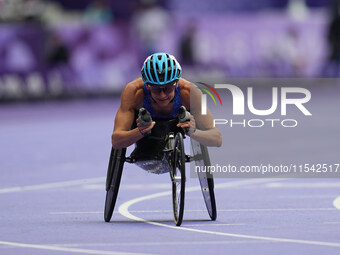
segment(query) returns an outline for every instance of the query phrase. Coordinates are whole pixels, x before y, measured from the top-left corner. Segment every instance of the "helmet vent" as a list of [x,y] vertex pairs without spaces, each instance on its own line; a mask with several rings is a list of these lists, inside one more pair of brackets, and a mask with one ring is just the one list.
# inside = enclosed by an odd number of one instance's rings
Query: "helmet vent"
[[181,67],[174,57],[172,55],[165,53],[155,53],[147,58],[142,69],[142,77],[144,82],[157,85],[162,85],[170,83],[175,81],[181,78],[182,70],[181,72]]

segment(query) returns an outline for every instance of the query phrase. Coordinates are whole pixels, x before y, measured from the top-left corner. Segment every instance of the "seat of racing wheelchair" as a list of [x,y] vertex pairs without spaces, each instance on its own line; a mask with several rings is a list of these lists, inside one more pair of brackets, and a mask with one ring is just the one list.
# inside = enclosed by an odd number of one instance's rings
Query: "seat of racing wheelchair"
[[[151,131],[151,134],[144,137],[135,143],[135,148],[129,157],[125,158],[128,163],[135,163],[142,160],[162,160],[164,156],[164,149],[166,145],[166,138],[171,131],[175,135],[180,131],[183,135],[183,130],[177,126],[178,122],[178,118],[168,119],[164,119],[154,118],[155,124]],[[131,129],[137,127],[136,123],[135,121]]]

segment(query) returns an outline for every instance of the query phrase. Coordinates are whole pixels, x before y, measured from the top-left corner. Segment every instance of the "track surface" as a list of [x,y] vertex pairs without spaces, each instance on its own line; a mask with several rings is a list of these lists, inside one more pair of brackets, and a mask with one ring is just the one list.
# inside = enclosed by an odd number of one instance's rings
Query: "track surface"
[[[105,194],[105,179],[110,147],[110,138],[114,117],[118,104],[118,100],[106,100],[23,105],[0,105],[0,206],[0,254],[172,254],[265,254],[340,254],[340,179],[215,179],[218,217],[215,222],[210,221],[198,185],[198,179],[188,178],[184,219],[182,227],[175,227],[172,218],[170,178],[168,174],[160,175],[149,174],[133,165],[126,164],[114,214],[110,223],[104,223],[103,214]],[[328,132],[338,132],[338,129],[332,129]]]

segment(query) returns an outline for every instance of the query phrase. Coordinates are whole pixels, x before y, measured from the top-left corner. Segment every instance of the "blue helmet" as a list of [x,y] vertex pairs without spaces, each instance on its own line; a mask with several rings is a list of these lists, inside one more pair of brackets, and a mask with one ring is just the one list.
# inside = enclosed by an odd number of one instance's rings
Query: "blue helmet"
[[180,65],[173,55],[165,53],[154,53],[147,58],[144,63],[141,72],[142,78],[145,83],[155,85],[164,85],[169,83],[180,79],[182,74],[182,70]]

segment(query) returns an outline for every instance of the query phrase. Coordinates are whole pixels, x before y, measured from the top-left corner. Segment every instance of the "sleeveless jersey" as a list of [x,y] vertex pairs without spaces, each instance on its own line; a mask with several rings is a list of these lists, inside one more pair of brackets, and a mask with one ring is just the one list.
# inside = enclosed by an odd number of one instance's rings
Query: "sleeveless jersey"
[[149,90],[147,89],[145,83],[144,86],[144,96],[143,107],[149,111],[152,117],[152,118],[169,119],[177,118],[179,109],[182,105],[180,92],[180,88],[179,84],[178,86],[175,90],[175,95],[173,101],[173,108],[170,114],[168,115],[163,115],[159,114],[153,109],[151,99],[151,95]]

